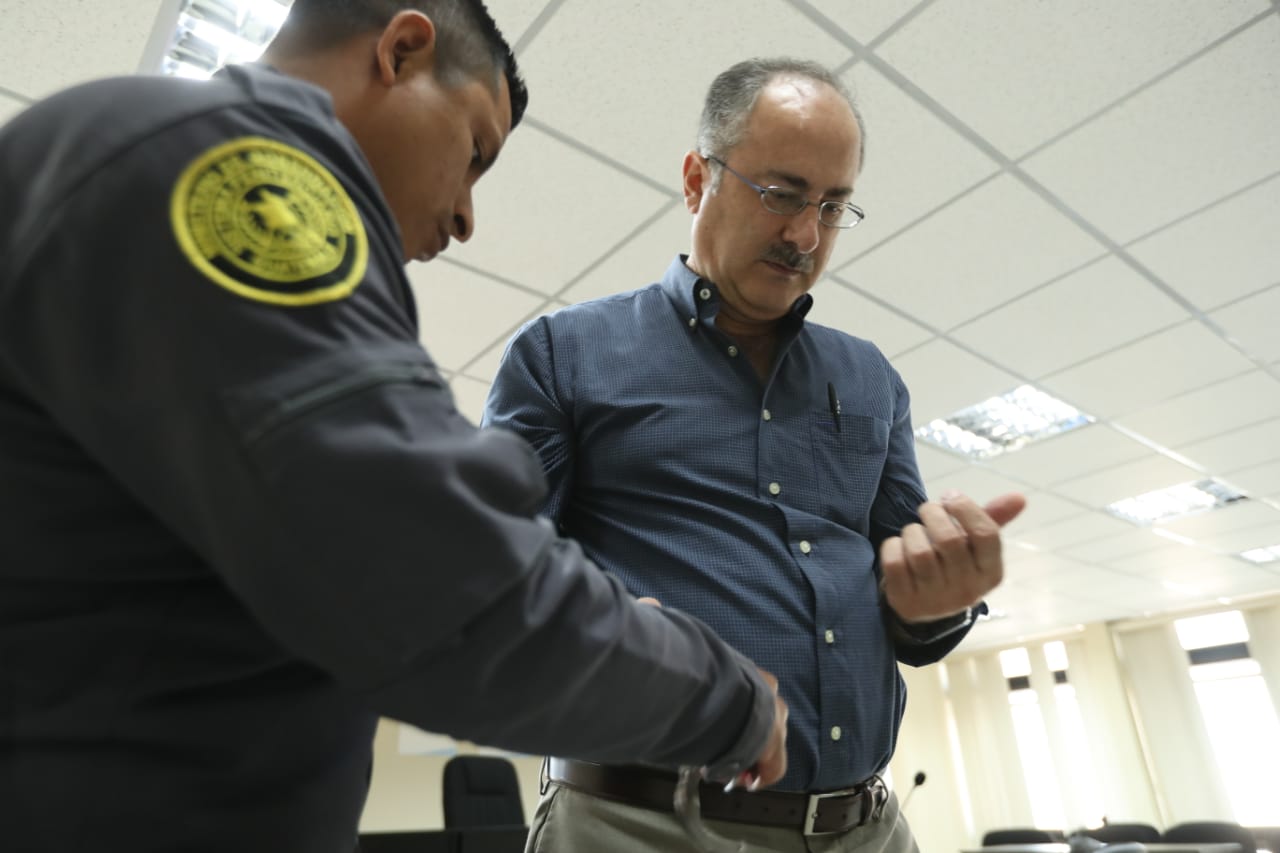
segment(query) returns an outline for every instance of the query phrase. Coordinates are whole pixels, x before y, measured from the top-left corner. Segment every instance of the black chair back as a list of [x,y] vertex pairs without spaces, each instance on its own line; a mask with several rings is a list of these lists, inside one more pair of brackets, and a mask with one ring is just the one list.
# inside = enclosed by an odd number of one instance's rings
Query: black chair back
[[1239,845],[1242,853],[1257,853],[1256,841],[1252,832],[1239,824],[1227,822],[1206,822],[1182,823],[1169,828],[1163,833],[1161,840],[1168,843],[1203,842],[1233,842]]
[[1083,834],[1090,838],[1107,843],[1131,842],[1154,843],[1161,841],[1161,833],[1157,828],[1151,825],[1142,823],[1110,823],[1099,828],[1083,830]]
[[443,807],[445,828],[508,827],[525,825],[518,778],[511,762],[505,758],[492,756],[460,755],[452,758],[446,763],[443,773]]
[[989,831],[982,837],[982,847],[1007,844],[1042,843],[1059,842],[1064,840],[1063,832],[1055,830],[1046,830],[1031,828],[1006,828]]

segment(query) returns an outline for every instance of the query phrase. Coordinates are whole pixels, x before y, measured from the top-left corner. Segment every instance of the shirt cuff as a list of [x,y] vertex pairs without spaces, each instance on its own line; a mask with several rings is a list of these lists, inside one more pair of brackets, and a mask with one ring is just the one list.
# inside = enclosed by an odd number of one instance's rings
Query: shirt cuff
[[918,623],[907,623],[885,601],[884,606],[889,616],[888,622],[892,637],[897,642],[915,645],[929,645],[970,627],[977,616],[987,612],[987,606],[984,602],[942,619]]

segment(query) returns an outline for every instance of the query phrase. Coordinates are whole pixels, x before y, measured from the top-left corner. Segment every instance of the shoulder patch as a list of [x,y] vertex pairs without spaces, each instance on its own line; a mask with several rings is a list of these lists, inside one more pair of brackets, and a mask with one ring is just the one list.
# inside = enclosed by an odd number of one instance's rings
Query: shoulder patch
[[313,157],[287,144],[260,137],[242,137],[218,145],[201,154],[183,171],[174,188],[170,208],[172,226],[181,251],[197,269],[219,286],[248,299],[284,306],[306,306],[346,298],[364,278],[368,257],[368,237],[354,204],[337,179]]

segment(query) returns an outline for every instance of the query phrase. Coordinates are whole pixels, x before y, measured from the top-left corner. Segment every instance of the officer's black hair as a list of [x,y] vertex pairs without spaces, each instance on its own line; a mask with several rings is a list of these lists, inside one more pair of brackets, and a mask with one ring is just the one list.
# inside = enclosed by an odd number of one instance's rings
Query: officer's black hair
[[507,79],[512,111],[512,130],[519,123],[527,106],[529,91],[520,75],[514,55],[482,0],[294,0],[284,30],[299,43],[318,49],[330,47],[354,35],[385,27],[397,13],[406,10],[419,10],[431,19],[436,29],[437,72],[446,84],[459,85],[491,70],[501,70]]

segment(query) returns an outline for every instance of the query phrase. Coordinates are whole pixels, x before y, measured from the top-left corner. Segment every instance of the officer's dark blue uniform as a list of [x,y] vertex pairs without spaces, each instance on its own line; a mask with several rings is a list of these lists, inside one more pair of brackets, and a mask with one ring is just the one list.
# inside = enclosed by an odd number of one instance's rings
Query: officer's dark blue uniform
[[350,850],[363,800],[376,715],[387,714],[439,732],[526,751],[662,763],[752,760],[764,745],[773,701],[752,667],[690,618],[632,604],[624,590],[534,516],[546,492],[539,462],[522,441],[502,431],[478,432],[458,414],[437,368],[420,346],[395,223],[361,151],[334,117],[326,92],[265,68],[244,66],[206,83],[137,78],[92,83],[37,104],[0,132],[0,847],[16,850]]

